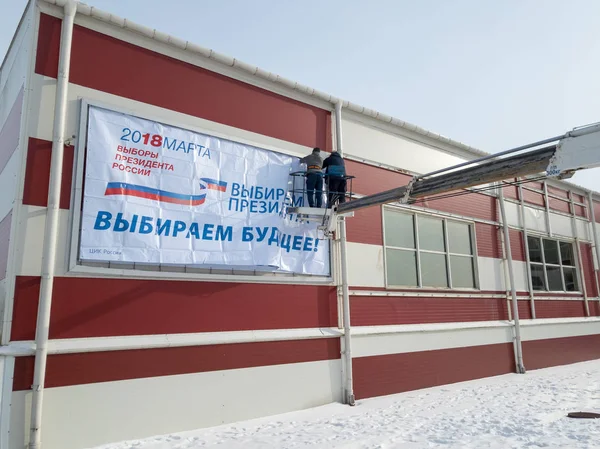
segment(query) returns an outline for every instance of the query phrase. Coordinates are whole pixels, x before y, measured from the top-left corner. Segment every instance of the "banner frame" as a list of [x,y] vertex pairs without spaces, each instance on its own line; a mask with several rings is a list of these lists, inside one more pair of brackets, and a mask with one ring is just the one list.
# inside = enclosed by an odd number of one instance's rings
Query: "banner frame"
[[[74,150],[71,196],[66,254],[67,259],[66,264],[69,275],[77,276],[102,275],[132,278],[150,278],[216,281],[234,281],[269,283],[318,284],[334,285],[335,262],[334,264],[334,246],[328,238],[329,254],[329,275],[308,275],[296,273],[266,272],[251,269],[234,271],[230,269],[204,269],[182,265],[166,266],[148,264],[144,269],[128,268],[135,263],[82,262],[79,257],[79,250],[81,235],[81,207],[83,199],[83,187],[89,111],[90,106],[101,108],[193,132],[201,133],[238,143],[250,145],[264,150],[295,157],[301,157],[296,153],[245,139],[196,126],[184,125],[160,116],[132,110],[132,109],[79,96],[77,100],[78,110],[77,136],[73,136]],[[232,274],[223,274],[222,271],[232,271]],[[152,104],[147,106],[153,108]]]

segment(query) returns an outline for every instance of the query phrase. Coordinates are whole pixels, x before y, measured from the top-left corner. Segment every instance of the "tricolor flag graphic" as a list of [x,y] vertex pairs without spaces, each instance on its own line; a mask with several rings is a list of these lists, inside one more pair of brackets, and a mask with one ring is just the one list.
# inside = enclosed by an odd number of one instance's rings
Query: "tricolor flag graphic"
[[143,198],[164,202],[185,205],[197,206],[203,204],[206,198],[206,194],[196,195],[188,195],[175,193],[151,188],[144,186],[118,182],[109,182],[104,195],[122,195]]
[[[228,183],[224,181],[220,181],[209,178],[200,178],[203,183],[199,183],[201,187],[213,190],[224,192],[226,191],[227,184]],[[205,185],[202,184],[204,183]]]

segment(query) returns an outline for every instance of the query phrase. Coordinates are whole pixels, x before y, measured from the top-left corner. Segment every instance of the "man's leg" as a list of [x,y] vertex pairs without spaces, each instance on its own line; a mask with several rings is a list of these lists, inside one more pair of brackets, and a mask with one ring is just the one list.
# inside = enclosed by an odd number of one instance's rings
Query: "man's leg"
[[317,209],[322,207],[323,185],[323,179],[320,175],[316,175],[315,178],[316,178],[315,187],[315,197],[316,195],[315,201]]
[[314,200],[315,180],[316,176],[313,174],[308,173],[306,178],[306,182],[307,192],[309,207],[314,207]]
[[339,203],[344,203],[346,199],[345,194],[346,194],[347,182],[345,178],[339,180],[338,193],[339,191]]
[[328,207],[332,207],[332,206],[336,201],[339,197],[339,183],[340,179],[338,178],[330,177],[329,180],[329,202]]

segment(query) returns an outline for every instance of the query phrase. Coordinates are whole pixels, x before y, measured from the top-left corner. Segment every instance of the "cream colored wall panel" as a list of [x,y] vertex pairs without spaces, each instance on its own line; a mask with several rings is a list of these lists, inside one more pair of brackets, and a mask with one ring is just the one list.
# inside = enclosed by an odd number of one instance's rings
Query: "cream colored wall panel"
[[553,213],[550,213],[550,224],[553,234],[563,236],[570,237],[574,237],[572,222],[571,218],[566,216]]
[[352,344],[353,357],[363,357],[444,349],[504,343],[512,342],[512,336],[510,326],[501,326],[444,330],[431,330],[425,331],[416,329],[412,332],[403,332],[369,335],[353,335]]
[[383,247],[378,245],[373,245],[347,242],[348,268],[348,277],[350,286],[378,287],[385,287],[385,282],[383,252]]
[[18,147],[9,160],[3,171],[0,174],[0,222],[14,207],[18,178],[20,173],[21,163],[21,153]]
[[590,241],[593,239],[592,238],[589,233],[590,228],[587,220],[577,219],[576,218],[577,236],[581,239],[586,241]]
[[[26,205],[21,208],[18,239],[15,249],[15,274],[25,276],[39,276],[41,272],[43,245],[46,217],[46,208]],[[69,211],[65,210],[60,210],[59,217],[59,234],[57,246],[57,255],[55,276],[63,276],[68,271],[67,258],[69,227]]]
[[[106,107],[133,114],[137,114],[148,117],[153,120],[161,121],[191,130],[237,141],[276,151],[298,156],[303,156],[311,152],[311,148],[251,132],[162,108],[73,84],[69,84],[68,95],[68,109],[66,131],[67,136],[77,135],[79,130],[80,98],[101,103]],[[52,135],[52,120],[48,120],[53,114],[56,80],[35,74],[32,80],[31,102],[38,107],[32,110],[29,125],[29,132],[30,136],[51,141]]]
[[386,132],[382,130],[374,128],[349,120],[342,120],[342,129],[345,154],[374,161],[417,173],[425,173],[460,163],[466,160],[450,154]]
[[546,233],[547,229],[545,215],[545,211],[531,207],[525,206],[525,219],[528,229],[534,230]]
[[[44,449],[77,449],[118,441],[148,437],[153,435],[177,432],[288,412],[341,401],[341,361],[323,361],[160,377],[46,389],[44,395],[43,435]],[[10,449],[22,449],[25,445],[29,420],[30,392],[14,392],[13,397],[12,429]]]
[[586,319],[576,319],[572,321],[565,321],[558,323],[553,323],[548,320],[541,320],[542,324],[540,324],[540,320],[527,320],[521,321],[521,334],[524,341],[574,337],[588,335],[593,335],[600,334],[600,318],[590,318]]
[[520,218],[520,213],[519,211],[520,205],[509,201],[505,201],[505,207],[507,222],[509,226],[513,227],[522,228],[522,224]]
[[478,257],[478,263],[479,285],[481,290],[488,291],[503,291],[506,289],[504,279],[503,263],[501,259],[482,257]]

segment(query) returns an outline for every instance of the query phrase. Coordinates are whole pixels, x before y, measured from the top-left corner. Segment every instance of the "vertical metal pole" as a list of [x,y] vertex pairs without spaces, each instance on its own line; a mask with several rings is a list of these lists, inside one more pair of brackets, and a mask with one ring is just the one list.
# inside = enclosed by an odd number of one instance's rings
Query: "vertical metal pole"
[[549,198],[548,194],[547,183],[543,182],[544,197],[545,211],[546,222],[548,235],[551,237],[553,236],[551,224],[551,221],[549,205]]
[[597,296],[600,301],[600,287],[598,277],[598,270],[600,270],[600,265],[599,242],[597,229],[596,224],[593,197],[592,193],[588,191],[588,201],[589,205],[588,210],[589,211],[592,229],[593,242],[594,270],[594,274]]
[[[341,286],[340,286],[342,298],[343,319],[344,333],[344,349],[345,383],[345,393],[344,395],[345,403],[352,405],[356,404],[353,389],[352,352],[351,339],[351,324],[348,273],[347,248],[346,227],[345,217],[340,217],[338,223],[340,256]],[[338,101],[335,105],[336,127],[336,146],[340,156],[343,156],[342,123],[341,119],[342,107],[342,103]]]
[[[588,318],[590,315],[590,309],[589,307],[587,291],[585,283],[585,276],[583,271],[583,267],[581,251],[580,240],[578,235],[577,222],[575,212],[575,206],[573,198],[573,192],[569,190],[568,194],[570,201],[570,206],[572,230],[575,240],[575,253],[578,261],[579,269],[580,270],[576,270],[576,275],[581,285],[582,291],[584,296],[584,300],[586,315]],[[560,245],[559,247],[559,257],[563,258],[560,252]],[[562,265],[562,259],[561,261],[561,267]],[[563,278],[564,280],[564,273]]]
[[529,250],[528,241],[528,236],[526,220],[525,208],[523,196],[523,192],[522,185],[518,183],[518,192],[520,204],[519,208],[521,221],[523,228],[523,234],[525,251],[528,285],[532,318],[536,319],[535,303],[532,277],[531,270]]
[[509,278],[511,291],[514,326],[516,357],[516,367],[517,373],[523,374],[526,372],[523,361],[519,314],[514,274],[511,245],[510,244],[510,237],[508,225],[506,218],[504,199],[502,188],[501,183],[498,192],[498,200],[500,208],[503,231],[504,235],[506,255]]
[[33,449],[41,448],[41,432],[44,388],[48,350],[49,329],[59,225],[61,182],[64,150],[68,92],[72,36],[75,16],[77,8],[77,2],[73,0],[64,1],[64,17],[62,21],[58,72],[56,86],[53,137],[50,172],[48,200],[42,262],[41,280],[36,331],[36,349],[34,366],[29,447]]

